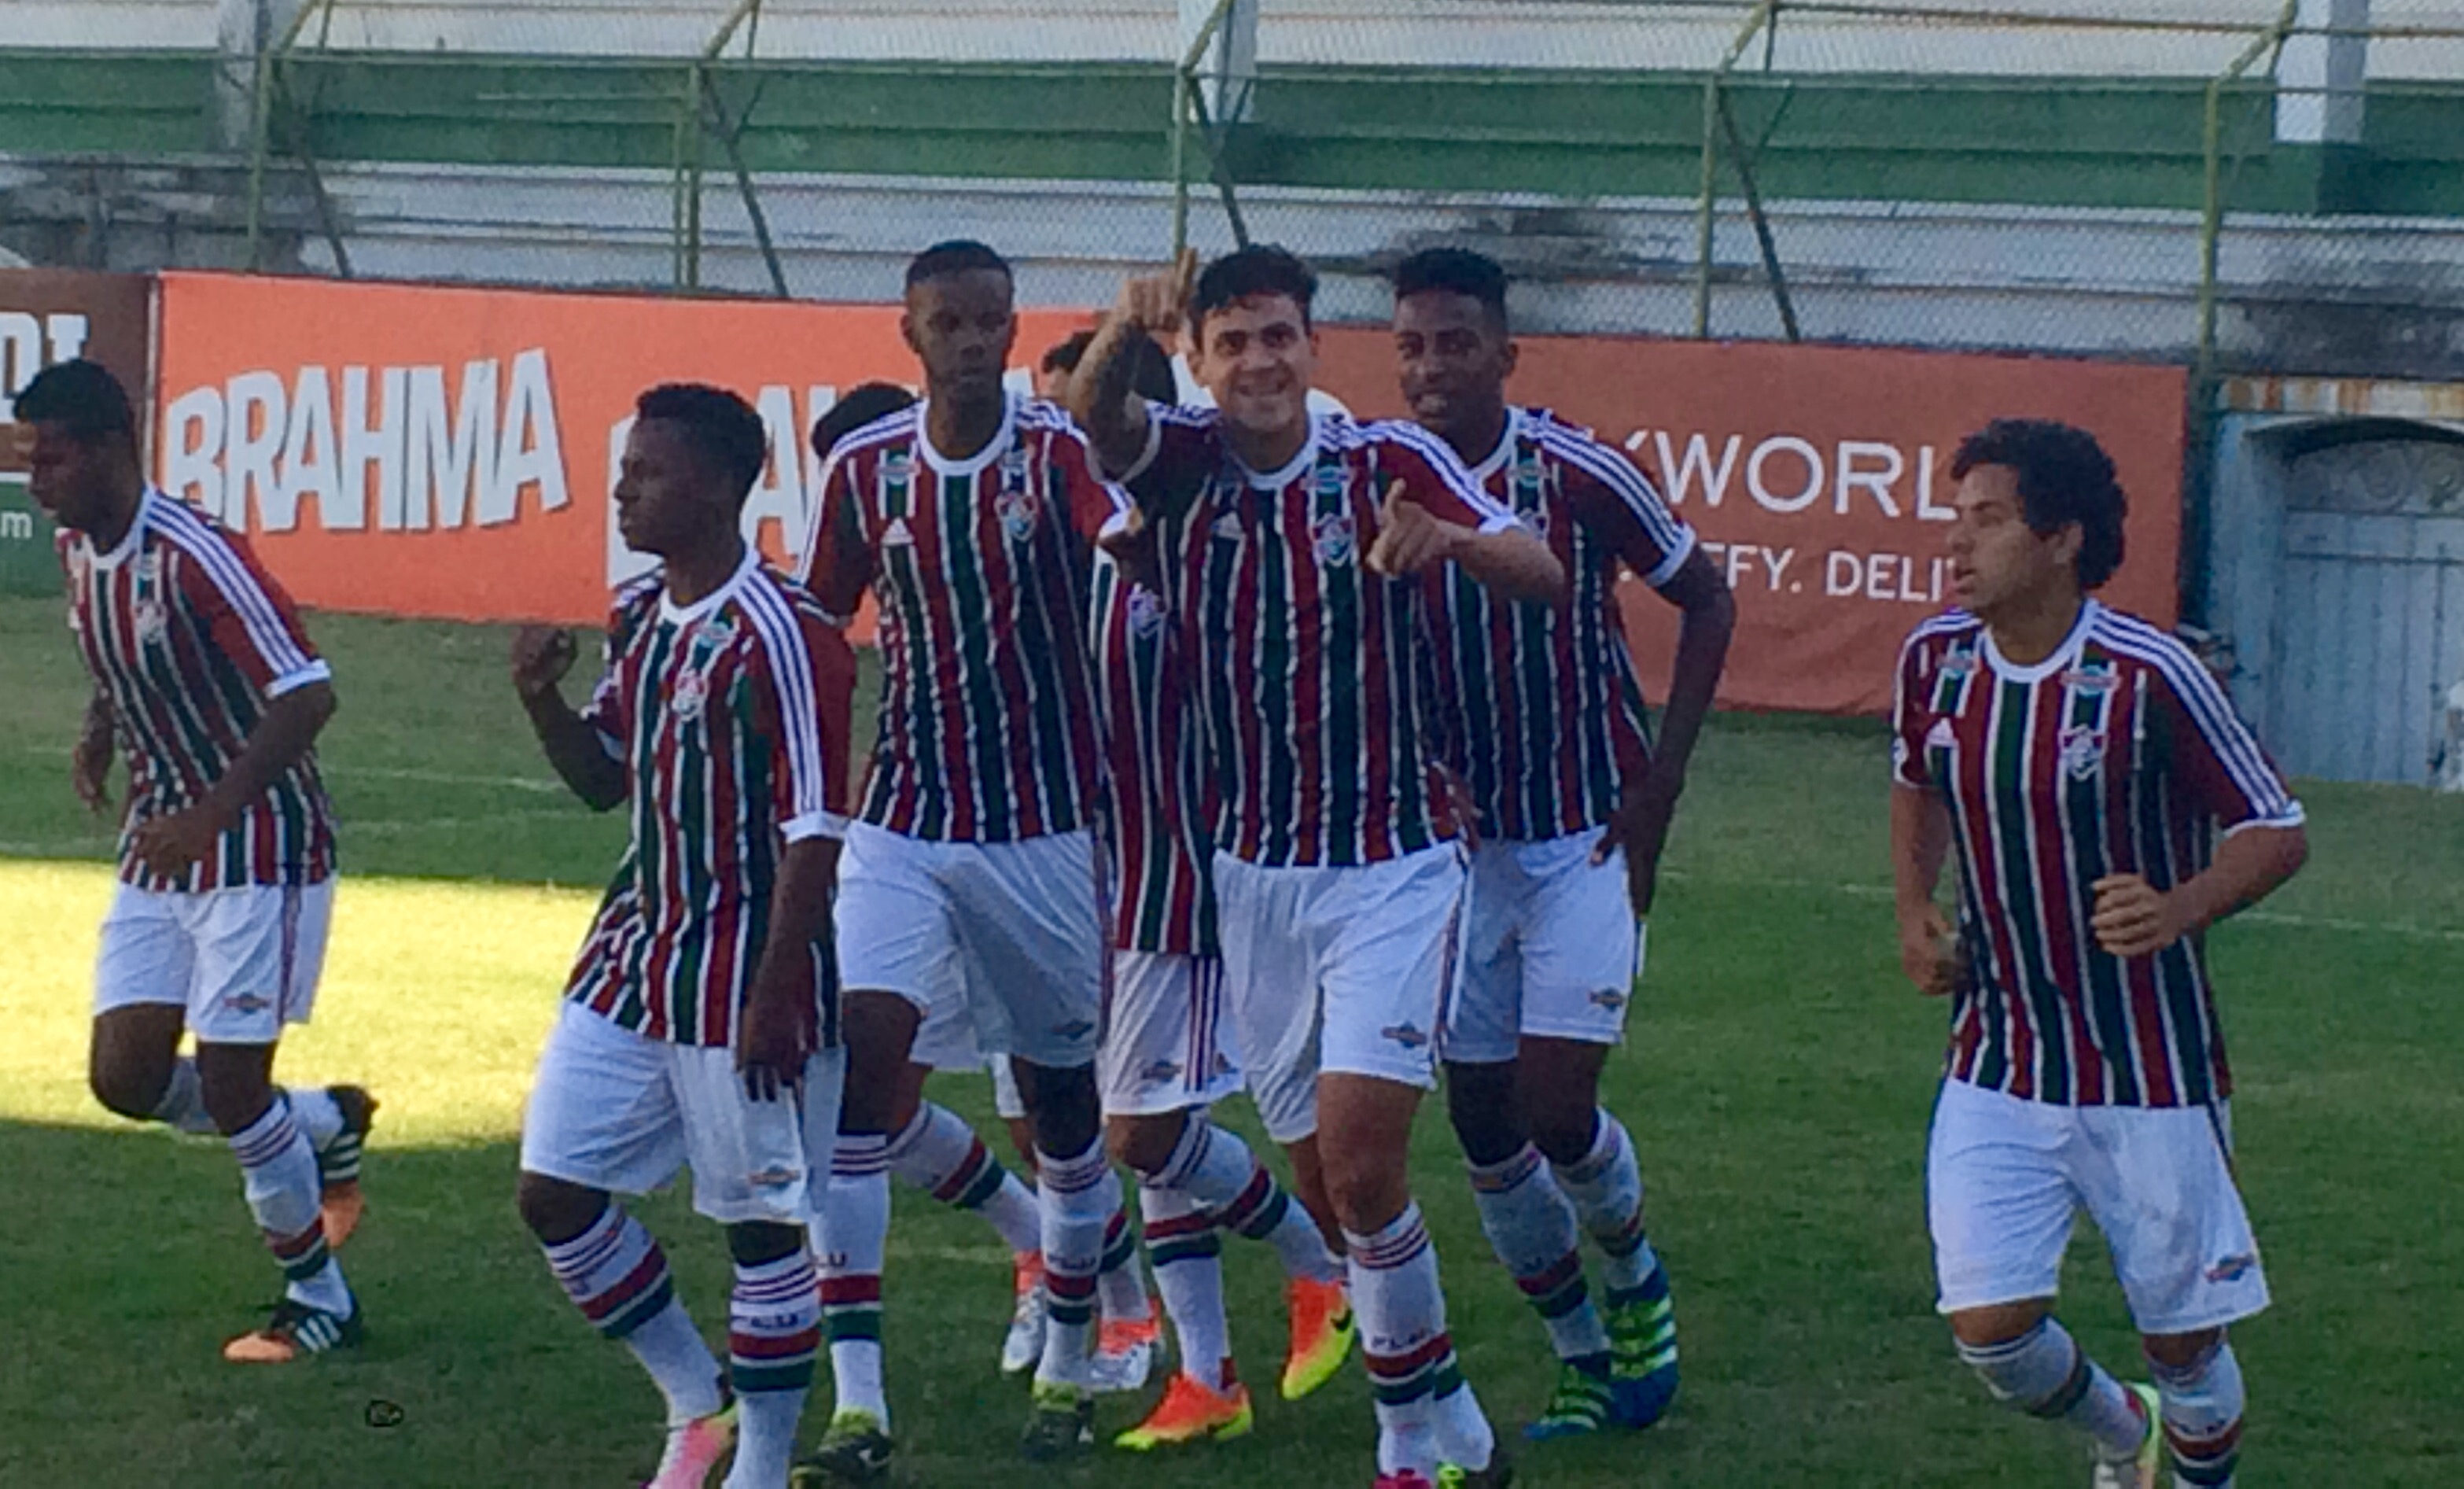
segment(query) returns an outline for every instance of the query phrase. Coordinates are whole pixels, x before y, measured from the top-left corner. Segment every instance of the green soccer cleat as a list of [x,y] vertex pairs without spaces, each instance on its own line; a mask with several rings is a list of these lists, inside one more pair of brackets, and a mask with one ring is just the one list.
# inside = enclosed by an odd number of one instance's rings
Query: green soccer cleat
[[1503,1447],[1493,1448],[1489,1464],[1483,1469],[1469,1470],[1451,1463],[1441,1464],[1436,1480],[1436,1489],[1509,1489],[1514,1481],[1513,1466]]
[[876,1415],[860,1410],[841,1410],[834,1414],[815,1452],[792,1467],[790,1481],[794,1489],[823,1489],[877,1483],[889,1475],[894,1443]]
[[1613,1296],[1603,1312],[1612,1345],[1612,1412],[1618,1425],[1631,1429],[1648,1428],[1661,1418],[1672,1404],[1680,1384],[1676,1325],[1664,1270],[1656,1270],[1641,1289],[1624,1297]]
[[1022,1453],[1029,1461],[1047,1461],[1068,1456],[1092,1446],[1095,1399],[1092,1391],[1064,1383],[1038,1381],[1033,1388],[1031,1412],[1022,1435]]
[[2156,1489],[2162,1463],[2164,1442],[2161,1422],[2161,1396],[2154,1387],[2143,1384],[2130,1384],[2125,1386],[2141,1406],[2147,1429],[2135,1456],[2124,1459],[2097,1458],[2092,1472],[2091,1489]]
[[1548,1403],[1537,1419],[1525,1428],[1525,1436],[1534,1442],[1595,1433],[1609,1426],[1616,1415],[1614,1402],[1616,1384],[1610,1370],[1597,1367],[1588,1369],[1571,1362],[1561,1362],[1555,1386]]

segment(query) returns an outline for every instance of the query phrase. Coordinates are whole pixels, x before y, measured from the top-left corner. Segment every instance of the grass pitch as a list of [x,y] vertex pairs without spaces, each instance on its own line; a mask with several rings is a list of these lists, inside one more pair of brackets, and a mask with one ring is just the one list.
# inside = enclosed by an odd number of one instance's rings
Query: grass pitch
[[[316,616],[343,704],[323,751],[341,816],[345,877],[317,1021],[285,1047],[286,1079],[364,1079],[385,1103],[368,1165],[371,1217],[342,1257],[369,1313],[370,1344],[354,1358],[264,1372],[223,1367],[216,1345],[276,1290],[222,1146],[121,1123],[93,1103],[82,1083],[93,930],[110,895],[109,834],[75,804],[65,766],[84,689],[52,602],[0,606],[0,1486],[579,1486],[639,1483],[657,1456],[657,1398],[623,1351],[595,1338],[557,1291],[511,1204],[521,1098],[563,975],[623,831],[562,796],[536,753],[504,678],[502,630]],[[1943,1016],[1900,981],[1888,909],[1883,738],[1875,726],[1721,718],[1706,734],[1671,853],[1645,990],[1609,1080],[1653,1185],[1652,1228],[1677,1283],[1686,1385],[1673,1417],[1650,1433],[1521,1453],[1528,1485],[2078,1485],[2085,1466],[2066,1434],[1998,1411],[1956,1365],[1933,1310],[1921,1175]],[[2301,880],[2212,945],[2237,1076],[2241,1175],[2263,1243],[2277,1306],[2235,1333],[2253,1395],[2245,1482],[2437,1486],[2464,1478],[2464,1216],[2456,1180],[2464,1125],[2464,802],[2393,790],[2311,786],[2314,859]],[[890,1253],[888,1350],[903,1484],[970,1486],[1011,1477],[1025,1394],[992,1364],[1006,1308],[1006,1256],[984,1226],[902,1191]],[[1464,1369],[1503,1428],[1529,1418],[1550,1380],[1541,1332],[1481,1241],[1448,1131],[1433,1108],[1418,1133],[1416,1186],[1439,1238]],[[1371,1472],[1368,1392],[1355,1370],[1301,1405],[1262,1398],[1253,1437],[1167,1459],[1104,1454],[1044,1474],[1075,1486],[1365,1483]],[[723,1327],[727,1268],[719,1235],[671,1194],[640,1207],[675,1259],[683,1297],[715,1340]],[[1272,1382],[1283,1328],[1272,1256],[1235,1241],[1225,1252],[1243,1377]],[[2128,1372],[2132,1338],[2098,1242],[2076,1245],[2063,1315],[2096,1354]],[[940,1099],[988,1120],[984,1082],[949,1079]],[[1140,1402],[1108,1403],[1104,1429],[1128,1425]]]

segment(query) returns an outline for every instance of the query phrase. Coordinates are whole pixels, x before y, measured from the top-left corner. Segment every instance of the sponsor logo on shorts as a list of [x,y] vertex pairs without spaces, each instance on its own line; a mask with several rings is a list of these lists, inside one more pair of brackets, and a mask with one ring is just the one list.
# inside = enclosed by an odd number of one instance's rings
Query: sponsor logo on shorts
[[1141,1084],[1157,1085],[1171,1081],[1180,1076],[1181,1068],[1178,1063],[1166,1059],[1157,1059],[1143,1067],[1138,1074]]
[[2257,1257],[2248,1254],[2238,1254],[2224,1258],[2207,1270],[2205,1277],[2208,1282],[2222,1284],[2238,1281],[2257,1267]]
[[1429,1036],[1410,1022],[1386,1027],[1381,1032],[1382,1036],[1409,1050],[1418,1050],[1429,1044]]
[[1068,1021],[1052,1026],[1051,1032],[1057,1036],[1066,1039],[1076,1039],[1093,1032],[1096,1026],[1090,1021],[1082,1019]]
[[1596,1007],[1613,1011],[1624,1009],[1629,1001],[1629,994],[1623,990],[1613,989],[1603,989],[1593,991],[1589,996],[1590,1002]]
[[273,1007],[273,1001],[264,995],[253,993],[233,993],[226,996],[222,1001],[224,1008],[233,1012],[244,1014],[255,1014]]
[[756,1189],[777,1188],[792,1184],[803,1178],[802,1169],[789,1167],[773,1167],[750,1172],[747,1176],[747,1183]]

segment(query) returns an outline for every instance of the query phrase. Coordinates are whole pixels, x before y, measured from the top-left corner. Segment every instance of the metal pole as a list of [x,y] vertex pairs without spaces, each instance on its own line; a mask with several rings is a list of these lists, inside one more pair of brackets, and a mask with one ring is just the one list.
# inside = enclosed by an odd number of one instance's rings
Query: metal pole
[[2201,272],[2197,294],[2196,396],[2204,403],[2215,371],[2219,295],[2220,241],[2225,212],[2222,102],[2225,87],[2240,78],[2260,57],[2280,50],[2295,22],[2299,0],[2287,0],[2276,23],[2251,42],[2222,73],[2211,78],[2205,93],[2203,121],[2205,160],[2202,223],[2200,236]]
[[1697,340],[1709,337],[1717,186],[1718,151],[1725,80],[1757,32],[1770,22],[1777,0],[1760,0],[1705,81],[1702,129],[1702,167],[1697,220],[1697,253],[1693,335]]
[[1189,189],[1187,164],[1188,141],[1197,71],[1215,36],[1225,21],[1236,0],[1219,0],[1180,59],[1175,78],[1171,144],[1171,169],[1174,193],[1172,253],[1175,259],[1188,246]]

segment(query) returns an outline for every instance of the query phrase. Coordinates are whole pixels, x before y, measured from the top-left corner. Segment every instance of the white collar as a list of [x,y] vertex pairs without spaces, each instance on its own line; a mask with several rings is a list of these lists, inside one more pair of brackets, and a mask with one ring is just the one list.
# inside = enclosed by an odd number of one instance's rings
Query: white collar
[[[152,519],[156,500],[169,500],[153,488],[148,487],[142,494],[136,512],[121,541],[108,552],[92,553],[91,561],[96,567],[106,569],[115,568],[138,551]],[[92,548],[91,538],[84,538],[88,549]]]
[[945,478],[972,477],[985,469],[1005,453],[1015,439],[1017,400],[1004,389],[1001,422],[998,431],[978,453],[964,460],[951,460],[935,448],[930,433],[929,401],[919,401],[915,406],[916,443],[926,464],[939,476]]
[[1274,472],[1263,473],[1252,470],[1235,455],[1233,458],[1245,475],[1251,486],[1267,491],[1279,491],[1297,479],[1315,463],[1320,450],[1320,421],[1318,415],[1312,413],[1308,416],[1308,433],[1302,445],[1293,456]]
[[1478,463],[1470,467],[1470,473],[1476,483],[1485,484],[1507,466],[1510,459],[1523,427],[1524,411],[1516,406],[1507,405],[1503,432],[1495,448]]
[[753,542],[746,540],[744,555],[737,569],[724,583],[690,606],[679,607],[674,602],[662,575],[660,611],[663,622],[681,625],[692,623],[707,615],[718,608],[741,587],[760,563],[760,556]]
[[2076,659],[2094,618],[2101,610],[2099,602],[2092,598],[2084,598],[2072,627],[2060,644],[2043,660],[2032,666],[2023,667],[2005,659],[1994,641],[1990,625],[1983,629],[1980,650],[1988,665],[1998,677],[2013,682],[2031,684],[2040,681],[2068,666]]

